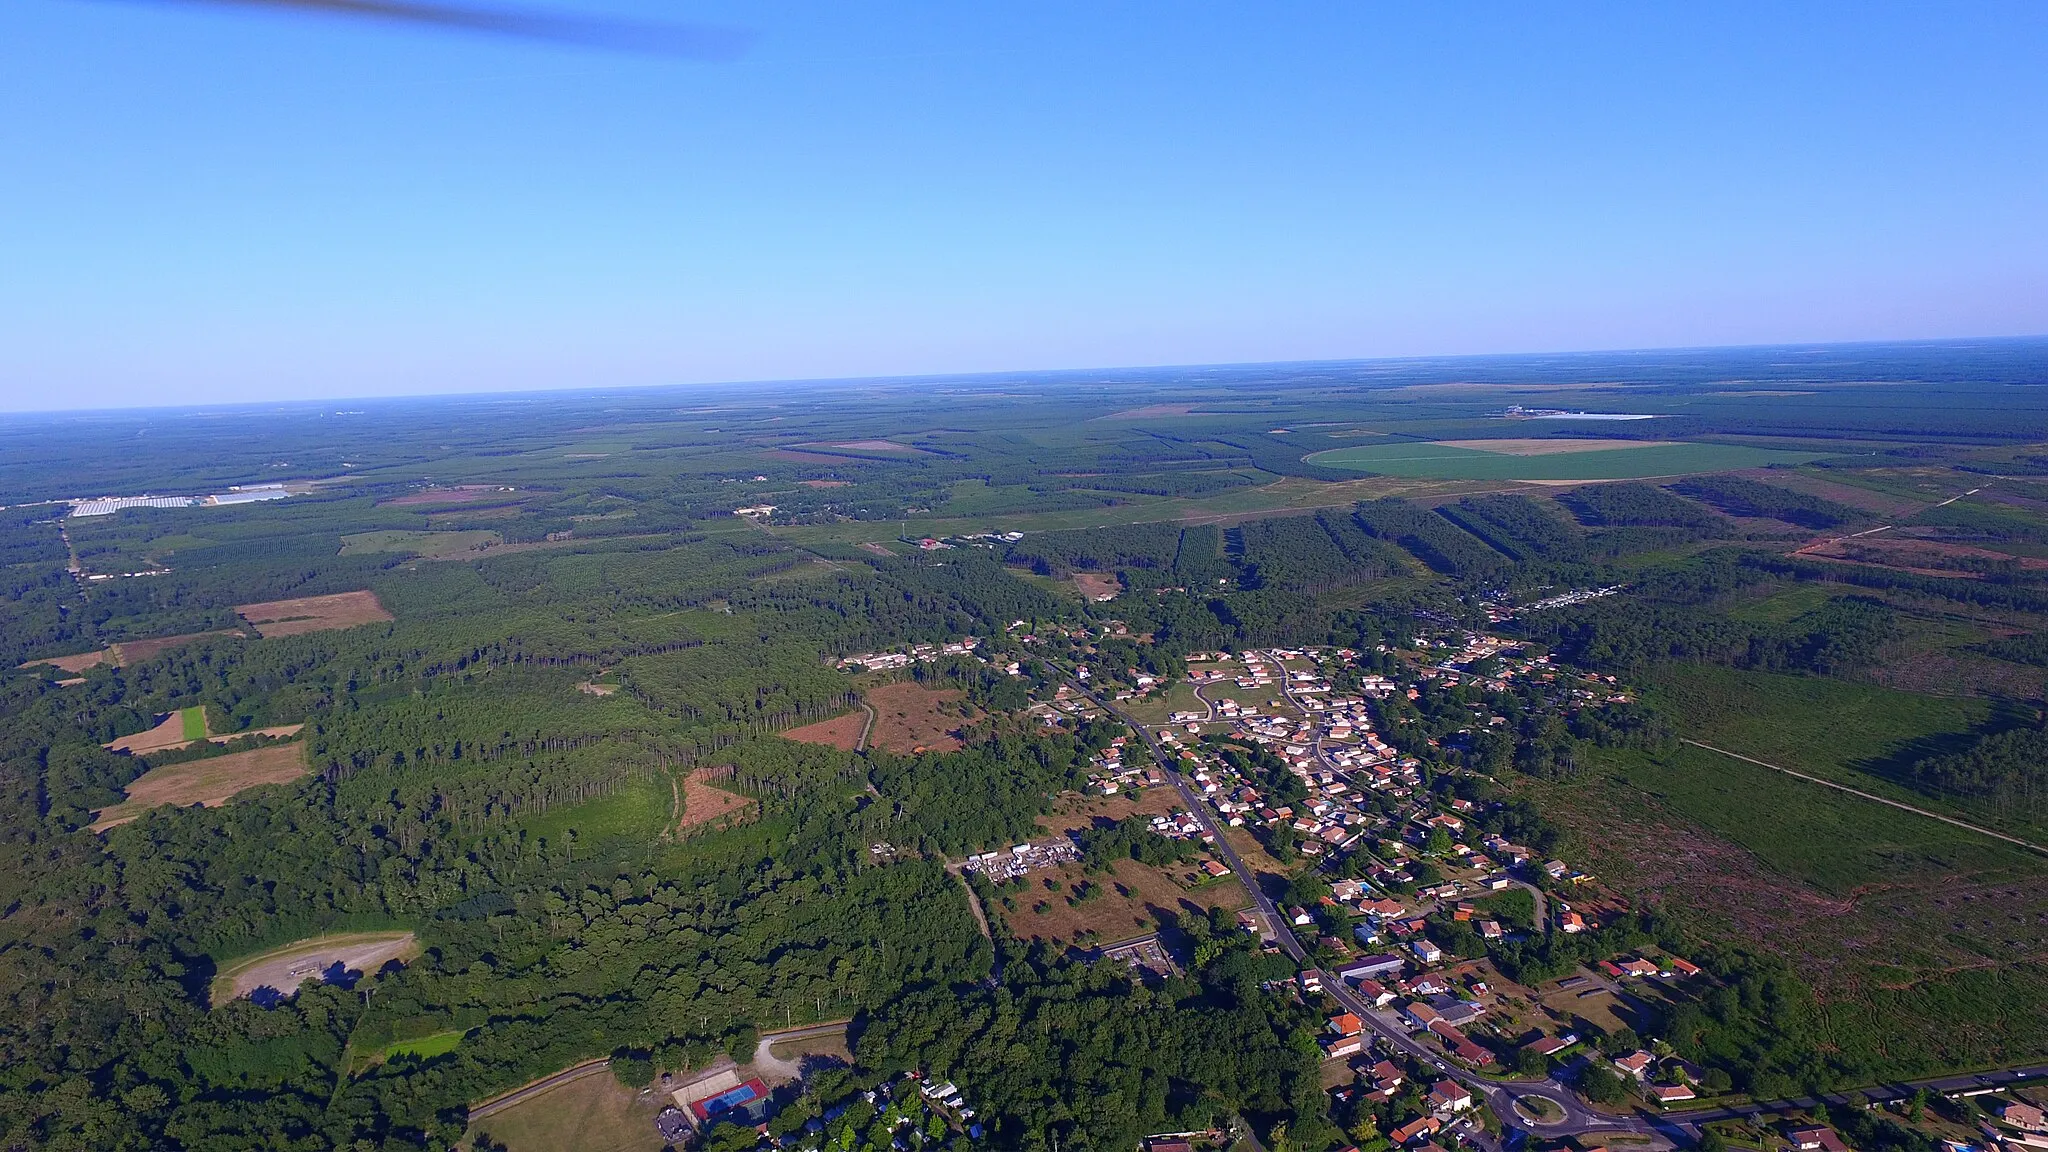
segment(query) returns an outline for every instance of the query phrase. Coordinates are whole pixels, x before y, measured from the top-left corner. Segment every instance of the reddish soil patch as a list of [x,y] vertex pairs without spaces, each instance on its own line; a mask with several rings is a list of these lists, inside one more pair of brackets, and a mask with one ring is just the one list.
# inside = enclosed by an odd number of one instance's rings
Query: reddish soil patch
[[872,745],[893,753],[906,754],[922,751],[953,751],[963,746],[956,733],[968,720],[940,708],[958,700],[964,695],[959,689],[929,690],[907,681],[882,685],[865,693],[867,702],[877,713],[875,729],[870,738]]
[[109,750],[134,754],[139,754],[181,747],[192,742],[185,737],[182,711],[174,711],[164,720],[146,731],[121,737],[104,745]]
[[1072,582],[1083,597],[1091,601],[1108,601],[1121,593],[1122,587],[1119,580],[1113,575],[1095,573],[1077,572],[1072,575]]
[[236,611],[265,637],[287,636],[393,620],[393,616],[379,603],[373,592],[363,591],[300,598],[238,606]]
[[873,542],[864,542],[858,546],[863,550],[888,558],[895,558],[897,554],[886,546]]
[[803,743],[820,744],[848,751],[856,750],[858,739],[867,722],[866,714],[859,711],[782,732],[783,738]]
[[114,652],[110,649],[104,649],[99,651],[27,661],[17,667],[25,669],[38,665],[49,665],[66,672],[81,673],[101,664],[114,662]]
[[218,806],[241,791],[263,784],[286,783],[306,775],[302,743],[271,746],[152,769],[126,787],[126,802],[97,812],[93,830],[100,831],[134,820],[149,808],[165,805],[189,805]]
[[1828,539],[1795,550],[1794,555],[1814,556],[1839,561],[1905,571],[1923,575],[1958,578],[1980,578],[1989,571],[2017,569],[2033,571],[2048,569],[2048,559],[2016,556],[1974,546],[1929,539],[1901,532]]
[[681,789],[681,810],[677,819],[678,832],[708,825],[722,826],[738,821],[751,812],[756,802],[752,798],[714,786],[713,781],[729,781],[733,771],[730,766],[721,768],[702,768],[694,770],[685,777]]
[[816,464],[835,464],[844,467],[848,461],[842,456],[824,454],[777,448],[761,450],[761,455],[773,460]]
[[818,488],[837,488],[850,486],[852,482],[837,480],[804,480],[799,483],[805,487]]
[[405,495],[381,502],[380,506],[427,506],[472,503],[486,500],[503,494],[512,495],[513,489],[495,485],[463,485],[444,488],[430,489]]

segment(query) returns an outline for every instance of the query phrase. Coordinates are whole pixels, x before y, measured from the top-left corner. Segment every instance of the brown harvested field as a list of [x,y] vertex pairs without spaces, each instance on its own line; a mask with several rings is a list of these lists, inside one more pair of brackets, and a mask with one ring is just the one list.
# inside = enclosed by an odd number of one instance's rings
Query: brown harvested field
[[1106,796],[1091,796],[1065,792],[1056,799],[1052,812],[1038,817],[1037,824],[1048,832],[1061,833],[1096,827],[1104,827],[1133,816],[1150,817],[1169,813],[1184,806],[1177,791],[1169,785]]
[[173,711],[162,721],[153,727],[142,732],[120,737],[103,745],[108,750],[133,754],[140,754],[180,747],[192,742],[186,735],[182,711]]
[[731,768],[698,768],[685,777],[681,787],[682,808],[677,820],[678,831],[738,818],[751,810],[755,803],[752,798],[714,786],[713,779],[729,779]]
[[951,705],[965,695],[958,689],[929,690],[908,681],[883,685],[866,692],[866,701],[877,713],[871,745],[893,753],[906,754],[918,751],[953,751],[963,746],[955,733],[967,721],[958,715],[941,710],[941,705]]
[[858,740],[867,722],[866,713],[859,710],[827,720],[787,730],[781,733],[783,738],[803,743],[822,744],[848,751],[856,750]]
[[1086,599],[1093,601],[1100,601],[1112,599],[1123,591],[1121,583],[1114,575],[1084,572],[1077,572],[1072,575],[1071,579],[1077,591]]
[[379,506],[399,506],[408,507],[459,504],[478,502],[503,494],[513,494],[513,489],[495,485],[462,485],[445,488],[432,489],[411,493],[381,502]]
[[1665,446],[1675,443],[1670,441],[1579,438],[1505,438],[1444,441],[1437,442],[1445,446],[1521,457],[1608,450]]
[[852,482],[837,480],[831,480],[814,479],[799,481],[802,486],[814,488],[837,488],[850,486]]
[[251,604],[238,606],[236,611],[265,637],[289,636],[392,620],[393,616],[381,605],[372,591],[359,591]]
[[65,656],[26,661],[17,667],[25,669],[40,665],[49,665],[66,672],[75,673],[82,673],[95,666],[116,661],[112,648]]
[[167,805],[184,806],[196,803],[210,807],[219,805],[246,789],[266,784],[288,783],[306,775],[303,742],[270,746],[151,769],[127,786],[125,802],[97,811],[93,831],[100,831],[134,820],[150,808]]
[[1923,538],[1902,531],[1822,540],[1797,549],[1793,554],[1909,572],[1914,574],[1954,578],[1981,578],[1987,571],[2008,567],[2031,571],[2048,569],[2048,559],[2012,555],[1979,547]]
[[1616,1031],[1625,1026],[1633,1026],[1632,1015],[1615,995],[1590,982],[1570,988],[1554,988],[1538,995],[1538,1002],[1554,1017],[1582,1031],[1587,1023],[1605,1032]]
[[[1211,906],[1235,909],[1250,904],[1242,886],[1233,878],[1196,887],[1183,886],[1174,876],[1192,877],[1201,875],[1195,865],[1175,866],[1173,874],[1129,860],[1118,861],[1107,874],[1087,877],[1078,863],[1026,874],[1022,889],[1006,884],[999,887],[1001,897],[992,911],[1002,917],[1010,932],[1019,938],[1067,944],[1111,942],[1158,931],[1165,925],[1166,915],[1191,911],[1204,915]],[[1101,897],[1071,905],[1068,899],[1082,881],[1091,879],[1103,889]]]

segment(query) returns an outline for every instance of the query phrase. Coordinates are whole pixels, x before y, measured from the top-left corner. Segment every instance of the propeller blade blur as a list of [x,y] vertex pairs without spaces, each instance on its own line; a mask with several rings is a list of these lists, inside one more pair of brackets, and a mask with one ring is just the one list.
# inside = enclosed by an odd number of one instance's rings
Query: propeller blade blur
[[465,31],[596,48],[640,52],[713,62],[734,60],[744,53],[755,37],[745,30],[699,25],[656,23],[574,16],[515,8],[459,6],[401,0],[156,0],[168,3],[196,3],[366,18],[454,31]]

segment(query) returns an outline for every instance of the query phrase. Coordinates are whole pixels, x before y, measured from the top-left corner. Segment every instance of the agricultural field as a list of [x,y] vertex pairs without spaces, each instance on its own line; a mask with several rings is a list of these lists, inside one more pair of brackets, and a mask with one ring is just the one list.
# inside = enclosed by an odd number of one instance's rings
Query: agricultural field
[[392,615],[382,606],[374,592],[368,590],[235,606],[236,613],[266,637],[290,636],[326,630],[347,628],[392,620]]
[[1306,461],[1322,467],[1394,476],[1431,479],[1550,482],[1655,478],[1804,462],[1819,454],[1777,451],[1732,444],[1655,442],[1632,447],[1630,441],[1611,441],[1598,448],[1535,452],[1520,448],[1524,441],[1504,441],[1508,449],[1483,449],[1476,446],[1487,441],[1462,441],[1375,443],[1314,453]]
[[384,530],[352,534],[342,537],[341,555],[397,553],[429,560],[444,560],[464,558],[502,544],[504,539],[498,532],[487,530],[410,531],[406,530]]
[[124,802],[99,810],[91,827],[98,832],[133,821],[152,807],[198,805],[210,807],[221,805],[243,791],[266,784],[288,784],[307,774],[302,743],[278,744],[152,768],[126,786]]

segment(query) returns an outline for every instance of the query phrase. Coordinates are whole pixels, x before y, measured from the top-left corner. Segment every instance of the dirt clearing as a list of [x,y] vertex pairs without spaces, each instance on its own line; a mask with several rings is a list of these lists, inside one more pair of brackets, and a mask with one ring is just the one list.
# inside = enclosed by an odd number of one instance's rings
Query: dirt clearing
[[115,655],[111,649],[104,649],[99,651],[27,661],[17,666],[24,669],[40,665],[49,665],[65,672],[78,674],[105,663],[115,663]]
[[956,732],[970,720],[960,716],[952,706],[964,696],[958,689],[929,690],[907,681],[883,685],[868,691],[865,696],[877,717],[870,744],[893,753],[906,754],[922,751],[953,751],[963,746]]
[[211,999],[217,1005],[267,987],[289,994],[296,991],[302,983],[340,964],[344,969],[368,974],[376,971],[389,961],[408,958],[419,951],[412,932],[341,933],[306,939],[225,966],[213,983]]
[[682,808],[676,825],[679,832],[706,825],[736,822],[750,812],[756,802],[752,798],[715,786],[715,782],[722,783],[730,780],[733,771],[731,767],[695,769],[686,776],[681,787]]
[[1113,575],[1099,573],[1077,572],[1071,576],[1072,582],[1078,592],[1086,599],[1096,602],[1103,602],[1113,599],[1123,591],[1120,581]]
[[1170,786],[1159,786],[1107,796],[1089,796],[1067,793],[1058,798],[1052,812],[1038,818],[1038,825],[1049,832],[1062,833],[1107,826],[1134,816],[1149,818],[1185,809],[1178,792]]
[[478,502],[502,495],[512,495],[516,490],[512,488],[494,485],[465,485],[446,488],[430,489],[401,496],[383,502],[378,506],[401,506],[405,507],[460,504]]
[[[1190,887],[1175,878],[1193,879],[1201,875],[1196,865],[1174,866],[1171,873],[1130,860],[1118,861],[1108,873],[1088,877],[1078,863],[1026,874],[1022,889],[1009,884],[999,886],[1000,897],[995,910],[1017,938],[1083,946],[1122,940],[1158,931],[1174,917],[1189,912],[1205,915],[1210,907],[1239,908],[1250,903],[1243,888],[1234,878]],[[1096,885],[1100,895],[1079,900],[1077,887],[1086,881]]]
[[1437,442],[1450,447],[1522,457],[1595,451],[1669,446],[1675,441],[1571,438],[1524,438],[1520,439],[1475,439]]
[[834,718],[781,732],[783,738],[803,743],[826,745],[846,751],[853,751],[867,722],[865,712],[857,711]]
[[814,488],[838,488],[851,486],[851,482],[840,480],[830,480],[815,479],[799,481],[802,486]]
[[235,611],[266,637],[287,636],[393,620],[393,616],[380,604],[373,592],[359,591],[251,604],[238,606]]
[[126,787],[126,802],[98,811],[92,830],[101,831],[134,820],[150,808],[167,805],[184,806],[196,803],[208,807],[218,806],[244,790],[264,784],[288,783],[307,774],[301,742],[270,746],[151,769]]
[[569,1149],[602,1149],[606,1152],[661,1152],[665,1145],[655,1126],[655,1115],[670,1102],[666,1093],[642,1094],[620,1084],[617,1077],[601,1066],[593,1073],[565,1081],[503,1109],[473,1119],[461,1148],[474,1147],[469,1138],[485,1136],[512,1152],[562,1152]]

